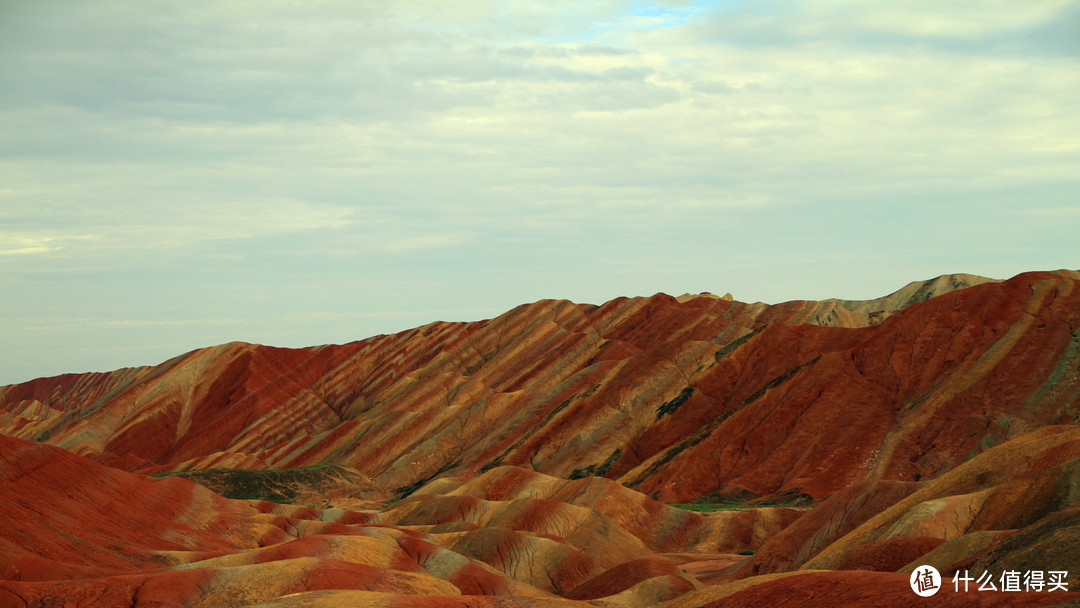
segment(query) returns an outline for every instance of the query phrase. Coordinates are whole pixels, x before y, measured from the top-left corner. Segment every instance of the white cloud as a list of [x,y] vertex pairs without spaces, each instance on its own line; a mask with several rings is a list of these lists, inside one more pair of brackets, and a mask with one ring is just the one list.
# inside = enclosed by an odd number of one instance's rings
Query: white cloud
[[869,7],[853,0],[844,0],[837,2],[811,3],[823,23],[831,23],[835,29],[891,31],[917,36],[976,38],[999,32],[1034,26],[1056,17],[1064,9],[1077,6],[1072,0],[1031,0],[1024,2],[1014,2],[1010,0],[952,0],[947,7],[933,0],[922,0],[900,4],[892,2],[878,2]]
[[0,249],[0,255],[21,255],[46,253],[60,250],[60,247],[23,247],[25,248],[9,249]]
[[[69,222],[55,221],[53,226],[40,228],[35,234],[0,232],[0,254],[57,252],[63,250],[62,255],[78,257],[120,251],[155,251],[194,247],[209,241],[237,241],[324,230],[340,229],[349,225],[354,215],[354,209],[339,205],[313,203],[289,199],[231,200],[214,200],[213,194],[192,200],[167,193],[154,195],[145,187],[132,187],[132,193],[139,193],[134,199],[114,202],[99,192],[86,192],[87,199]],[[43,223],[49,216],[36,213],[32,202],[42,199],[42,193],[27,192],[24,196],[15,189],[9,198],[31,203],[20,212],[9,211],[9,215],[25,222]],[[74,192],[66,191],[65,197],[75,197]]]
[[27,255],[48,253],[60,250],[60,246],[49,246],[57,240],[55,237],[0,232],[0,255],[8,256]]
[[1024,210],[1019,212],[1020,215],[1025,215],[1048,219],[1068,219],[1080,217],[1080,202],[1076,206],[1068,207],[1047,207]]

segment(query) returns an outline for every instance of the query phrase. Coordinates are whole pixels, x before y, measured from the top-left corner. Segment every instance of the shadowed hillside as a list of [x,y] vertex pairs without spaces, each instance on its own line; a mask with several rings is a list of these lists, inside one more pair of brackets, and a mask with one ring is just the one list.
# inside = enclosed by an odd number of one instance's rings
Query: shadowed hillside
[[[280,470],[272,469],[200,469],[154,475],[160,477],[181,477],[195,482],[227,498],[242,499],[254,499],[286,503],[303,504],[337,499],[339,503],[344,499],[355,502],[352,497],[363,496],[378,498],[379,494],[369,479],[353,470],[336,465],[314,465],[314,466]],[[379,506],[377,502],[371,502],[366,506]]]

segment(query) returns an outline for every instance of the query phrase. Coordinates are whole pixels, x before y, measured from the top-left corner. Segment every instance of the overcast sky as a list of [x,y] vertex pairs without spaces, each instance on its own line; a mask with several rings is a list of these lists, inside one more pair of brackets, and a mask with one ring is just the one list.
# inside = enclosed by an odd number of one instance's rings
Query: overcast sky
[[346,342],[440,320],[479,320],[542,297],[599,303],[618,296],[711,291],[745,301],[878,297],[914,280],[960,271],[1002,278],[1024,271],[1080,266],[1080,2],[1053,0],[794,0],[674,2],[251,2],[2,0],[0,9],[0,385],[53,374],[153,364],[192,349],[237,339],[286,347]]

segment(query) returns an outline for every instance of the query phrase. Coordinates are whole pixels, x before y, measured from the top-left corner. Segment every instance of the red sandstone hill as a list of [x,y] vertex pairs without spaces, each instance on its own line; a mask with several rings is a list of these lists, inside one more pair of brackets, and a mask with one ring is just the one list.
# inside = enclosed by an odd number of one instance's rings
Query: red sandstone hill
[[[472,476],[499,465],[515,465],[562,477],[603,476],[666,502],[686,502],[700,497],[814,501],[858,484],[886,480],[914,482],[937,477],[994,444],[1050,424],[1072,424],[1078,416],[1080,297],[1077,272],[1031,272],[1003,282],[987,282],[924,299],[951,287],[977,283],[973,278],[929,281],[870,304],[835,301],[749,304],[706,296],[680,300],[661,294],[646,298],[621,298],[597,307],[550,300],[524,305],[488,322],[433,324],[401,333],[338,346],[286,349],[235,343],[194,351],[157,366],[42,379],[0,388],[0,432],[58,446],[125,470],[143,472],[215,467],[278,468],[334,463],[355,469],[386,491],[403,493],[441,475]],[[878,323],[882,311],[850,310],[884,305],[905,306]]]
[[[994,447],[914,493],[879,494],[887,508],[868,519],[859,515],[866,502],[844,498],[839,509],[825,508],[844,495],[839,493],[811,512],[769,508],[705,516],[673,509],[613,482],[597,478],[564,480],[515,467],[499,467],[471,480],[444,478],[381,510],[358,512],[225,499],[185,479],[151,478],[115,470],[57,448],[0,436],[0,608],[21,606],[290,607],[372,606],[621,608],[715,606],[902,606],[913,601],[906,574],[914,564],[931,563],[947,574],[952,570],[1061,569],[1080,571],[1076,539],[1080,509],[1070,497],[1080,445],[1080,427],[1048,427]],[[1078,592],[956,593],[945,584],[938,605],[1034,606],[1074,605]],[[802,572],[788,572],[790,549],[815,538],[825,538]],[[706,561],[735,572],[731,582],[709,585],[697,575]],[[744,540],[747,522],[771,521],[764,544]],[[751,545],[759,551],[753,559],[716,552]],[[766,574],[748,572],[763,562],[781,566]],[[893,573],[909,557],[915,561]]]
[[[427,507],[436,496],[419,497],[379,513],[312,509],[255,501],[231,501],[187,480],[150,478],[118,471],[57,448],[0,436],[0,607],[33,606],[96,608],[111,606],[232,607],[267,601],[289,601],[319,590],[346,590],[357,605],[405,605],[460,606],[462,596],[473,596],[468,606],[589,606],[558,598],[581,587],[590,598],[623,594],[624,606],[647,606],[700,587],[610,518],[590,508],[544,499],[475,503],[468,526],[447,527],[444,522],[460,510]],[[641,496],[624,501],[630,506],[649,500]],[[602,538],[605,545],[598,551],[591,541]],[[645,559],[641,567],[627,565]],[[341,605],[336,599],[321,605]]]
[[[1080,588],[1080,492],[1076,491],[1080,456],[1080,272],[1027,273],[999,283],[962,275],[918,283],[880,300],[747,304],[709,296],[618,299],[598,307],[543,300],[482,323],[442,323],[344,345],[288,350],[236,343],[195,351],[154,367],[41,379],[0,389],[0,606],[621,606],[908,605],[907,572],[929,563],[943,572],[1068,569],[1072,589]],[[319,469],[288,476],[288,495],[365,510],[321,509],[224,498],[186,480],[149,478],[135,473],[216,467],[276,469],[332,463],[332,485],[303,486]],[[941,593],[944,605],[1056,605],[1076,601],[1076,593]],[[699,515],[662,504],[700,499],[815,504],[813,510],[773,507]],[[244,474],[205,474],[222,493],[247,484]],[[383,508],[367,500],[404,497]]]

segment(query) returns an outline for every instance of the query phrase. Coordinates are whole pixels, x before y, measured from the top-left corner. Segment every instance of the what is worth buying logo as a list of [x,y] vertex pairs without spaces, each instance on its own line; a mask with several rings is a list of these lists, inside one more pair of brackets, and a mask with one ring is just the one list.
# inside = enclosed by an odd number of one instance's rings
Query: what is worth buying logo
[[941,586],[941,576],[937,569],[928,565],[924,565],[915,569],[910,576],[909,583],[913,591],[918,595],[922,597],[927,597],[932,596],[938,592]]
[[[1033,592],[1037,593],[1061,591],[1065,592],[1069,591],[1068,571],[1062,570],[1041,571],[1033,570],[1024,572],[1012,570],[1006,570],[997,578],[990,571],[985,571],[977,578],[971,575],[968,570],[955,572],[952,578],[953,592],[969,592],[973,587],[976,592],[988,591],[1009,592]],[[910,574],[909,583],[913,592],[922,597],[934,596],[942,587],[941,575],[937,569],[928,565],[921,565]]]

